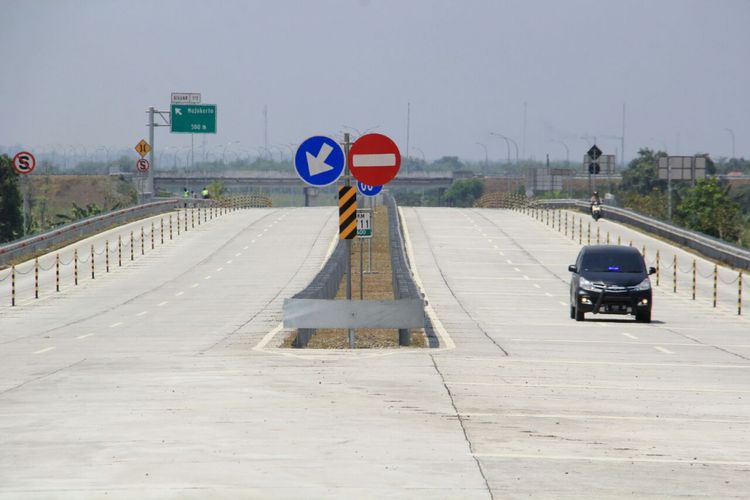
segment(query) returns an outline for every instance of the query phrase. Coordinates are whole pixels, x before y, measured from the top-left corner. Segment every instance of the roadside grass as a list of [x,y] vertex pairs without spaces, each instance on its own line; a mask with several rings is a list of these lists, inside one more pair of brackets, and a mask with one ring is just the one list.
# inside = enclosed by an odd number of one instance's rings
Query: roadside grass
[[[387,206],[376,206],[374,228],[372,242],[372,273],[367,274],[369,261],[367,240],[359,239],[352,241],[352,300],[360,300],[360,249],[364,249],[363,264],[365,273],[363,277],[363,296],[365,300],[393,300],[392,275],[389,244]],[[398,348],[398,329],[356,329],[356,347],[365,349],[372,348]],[[345,349],[349,347],[347,329],[318,329],[306,347],[316,349]],[[424,329],[412,329],[411,347],[427,347]],[[346,293],[346,276],[344,276],[339,286],[336,300],[344,300]],[[296,331],[287,336],[281,347],[292,347],[292,343],[296,337]]]

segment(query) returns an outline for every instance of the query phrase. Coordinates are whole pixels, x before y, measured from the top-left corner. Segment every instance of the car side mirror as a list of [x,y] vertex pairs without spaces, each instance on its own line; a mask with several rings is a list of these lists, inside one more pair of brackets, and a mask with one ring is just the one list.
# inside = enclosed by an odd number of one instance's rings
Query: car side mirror
[[568,267],[568,271],[573,273],[577,273],[578,270],[576,265],[569,265]]
[[648,274],[651,275],[656,273],[656,269],[653,267],[649,267],[648,270]]

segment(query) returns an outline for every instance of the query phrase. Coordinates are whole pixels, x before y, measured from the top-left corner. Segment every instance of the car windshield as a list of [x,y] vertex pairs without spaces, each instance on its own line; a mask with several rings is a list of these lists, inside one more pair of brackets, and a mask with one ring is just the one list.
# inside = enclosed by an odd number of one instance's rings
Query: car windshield
[[606,251],[608,252],[594,252],[585,254],[582,261],[582,270],[590,272],[607,272],[630,273],[639,273],[644,272],[644,265],[639,255],[632,253]]

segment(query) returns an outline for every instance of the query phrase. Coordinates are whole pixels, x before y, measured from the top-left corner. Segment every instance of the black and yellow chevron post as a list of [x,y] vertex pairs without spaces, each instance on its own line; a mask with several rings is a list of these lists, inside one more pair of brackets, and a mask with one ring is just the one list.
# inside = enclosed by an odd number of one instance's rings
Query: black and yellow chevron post
[[355,239],[357,234],[357,220],[356,216],[357,210],[356,187],[352,186],[343,186],[339,188],[339,224],[340,230],[339,232],[341,240],[348,240]]

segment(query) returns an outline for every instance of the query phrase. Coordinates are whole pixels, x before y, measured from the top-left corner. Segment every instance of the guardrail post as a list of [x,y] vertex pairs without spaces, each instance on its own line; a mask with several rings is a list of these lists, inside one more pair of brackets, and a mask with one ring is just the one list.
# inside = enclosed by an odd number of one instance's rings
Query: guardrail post
[[145,255],[145,235],[144,228],[145,227],[141,226],[141,236],[140,240],[141,244],[141,251],[142,255]]
[[164,220],[163,218],[164,217],[160,218],[160,244],[163,245],[164,243]]
[[78,251],[76,248],[74,251],[74,283],[77,287],[78,283]]
[[677,258],[676,253],[673,257],[673,293],[677,293],[677,267],[678,263],[677,262]]
[[744,271],[740,270],[738,276],[738,315],[741,315],[742,307],[742,299],[743,277],[743,272]]
[[[621,237],[619,234],[617,240],[617,245],[620,246],[621,244]],[[632,244],[631,245],[632,247]]]
[[121,235],[118,235],[118,267],[122,267],[122,240]]
[[596,243],[599,244],[600,242],[600,229],[597,225],[596,236]]
[[561,225],[562,211],[560,210],[558,210],[558,232],[562,232],[562,223]]
[[16,304],[16,270],[15,265],[12,265],[11,272],[11,306],[15,306]]
[[208,218],[208,209],[205,207],[203,207],[204,222],[207,222]]
[[110,273],[109,249],[109,244],[108,240],[109,239],[105,240],[105,269],[106,273]]
[[696,296],[696,260],[694,257],[692,264],[692,300],[695,300]]
[[550,211],[548,207],[546,210],[545,208],[546,221],[546,225],[550,226]]
[[566,211],[565,215],[565,219],[564,234],[567,238],[568,232],[568,214]]
[[132,230],[131,229],[130,238],[130,260],[133,261],[134,259],[134,234]]
[[35,258],[34,275],[35,281],[34,285],[35,293],[35,299],[39,299],[39,261],[38,257]]
[[56,256],[55,270],[56,272],[56,292],[60,292],[60,263],[59,252]]
[[579,216],[579,245],[583,244],[582,243],[582,220]]
[[609,245],[610,243],[610,233],[611,232],[607,231],[606,238],[606,244]]
[[152,220],[151,227],[151,248],[153,251],[155,247],[154,243],[154,239],[155,229],[153,221]]
[[656,255],[656,282],[657,286],[660,286],[660,252],[657,248]]
[[[170,242],[173,238],[173,229],[172,216],[170,213],[169,218],[169,236]],[[178,224],[179,222],[179,217],[178,219]]]
[[191,228],[194,228],[195,226],[195,220],[194,207],[191,207]]
[[187,208],[184,213],[184,231],[187,232],[188,230],[188,213]]
[[410,346],[411,342],[411,330],[409,329],[400,329],[398,330],[399,338],[399,345],[402,346]]
[[587,244],[590,245],[591,243],[591,224],[592,223],[588,222],[587,237]]
[[91,270],[91,280],[95,279],[95,255],[94,246],[92,243],[91,248],[91,253],[90,251],[91,258],[91,262],[90,266]]
[[717,305],[717,296],[718,274],[718,267],[715,263],[713,277],[713,307],[715,308]]

